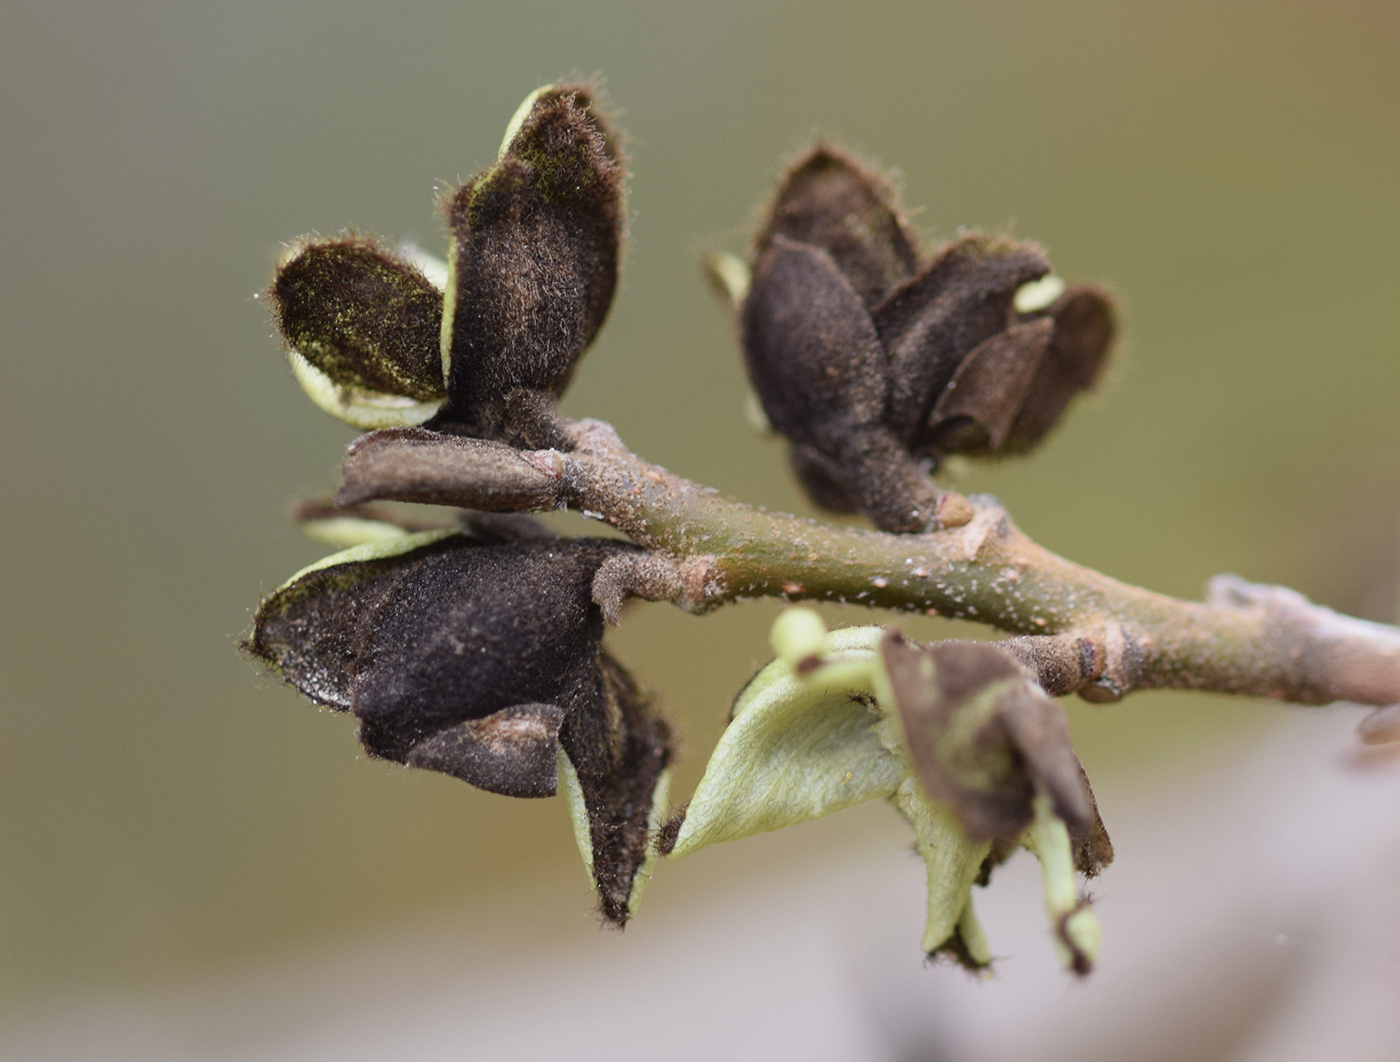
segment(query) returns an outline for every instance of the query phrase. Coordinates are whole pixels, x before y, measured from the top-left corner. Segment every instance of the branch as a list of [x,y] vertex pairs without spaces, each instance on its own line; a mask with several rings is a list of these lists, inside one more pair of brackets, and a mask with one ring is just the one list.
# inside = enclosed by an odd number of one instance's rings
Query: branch
[[[625,447],[610,426],[594,420],[570,424],[574,450],[518,451],[502,444],[409,428],[368,433],[352,445],[344,465],[345,484],[336,501],[346,505],[377,499],[447,504],[490,511],[573,509],[610,524],[653,553],[641,575],[617,583],[627,594],[671,601],[695,612],[754,597],[837,601],[978,621],[1018,636],[1001,643],[1032,668],[1052,695],[1075,692],[1092,701],[1115,701],[1134,689],[1173,688],[1249,695],[1314,705],[1343,700],[1378,706],[1400,703],[1400,629],[1340,615],[1283,588],[1251,584],[1231,575],[1212,578],[1205,603],[1182,601],[1125,584],[1057,556],[1029,539],[990,496],[953,497],[948,509],[962,525],[926,534],[897,534],[838,527],[741,503],[643,460]],[[1386,740],[1398,725],[1394,708],[1368,718],[1368,740]]]

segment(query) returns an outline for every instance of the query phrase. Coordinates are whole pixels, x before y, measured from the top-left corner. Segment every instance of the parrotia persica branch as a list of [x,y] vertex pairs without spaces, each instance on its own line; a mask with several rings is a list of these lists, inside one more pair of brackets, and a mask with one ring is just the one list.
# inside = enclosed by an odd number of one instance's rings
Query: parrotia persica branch
[[[1056,696],[1073,692],[1102,703],[1144,688],[1200,689],[1316,704],[1347,700],[1378,707],[1360,726],[1365,741],[1400,740],[1400,629],[1340,616],[1288,590],[1217,576],[1202,603],[1179,601],[1119,582],[1047,552],[1021,533],[995,499],[940,491],[930,477],[946,454],[999,455],[1029,451],[1102,371],[1117,327],[1111,298],[1102,289],[1060,281],[1037,245],[974,232],[923,252],[887,179],[840,148],[817,142],[783,173],[746,260],[721,255],[710,272],[732,306],[750,379],[804,489],[825,509],[864,514],[878,531],[836,527],[746,505],[649,463],[626,448],[608,423],[563,419],[555,406],[607,316],[617,283],[625,216],[622,143],[589,85],[559,84],[533,92],[512,119],[495,162],[440,200],[449,238],[447,261],[351,235],[290,244],[266,293],[297,379],[318,407],[364,430],[343,463],[344,484],[334,503],[303,503],[296,518],[310,532],[345,549],[298,573],[260,603],[246,648],[314,703],[355,715],[366,752],[513,797],[563,796],[605,920],[620,926],[632,915],[655,859],[830,813],[865,799],[887,799],[912,825],[930,880],[924,950],[982,971],[992,959],[970,895],[1017,846],[1031,850],[1042,864],[1048,914],[1063,963],[1082,975],[1094,964],[1100,929],[1075,875],[1093,876],[1113,850]],[[845,602],[980,621],[1013,635],[1002,642],[917,645],[884,627],[828,632],[811,610],[789,609],[773,628],[774,661],[746,686],[690,806],[669,806],[670,730],[645,692],[602,642],[629,597],[671,602],[694,613],[762,596]],[[569,508],[612,525],[630,539],[561,538],[523,514]],[[460,510],[449,525],[394,514],[378,502],[442,503]]]
[[507,446],[414,429],[382,430],[357,439],[343,465],[342,505],[381,499],[440,503],[487,511],[576,509],[605,521],[648,550],[634,565],[615,565],[595,583],[595,594],[607,613],[622,596],[669,600],[694,612],[753,597],[838,601],[980,621],[1021,637],[1005,642],[1054,695],[1076,692],[1094,701],[1112,701],[1135,689],[1174,688],[1260,696],[1313,706],[1342,700],[1383,707],[1400,701],[1400,628],[1344,617],[1284,588],[1254,585],[1229,575],[1212,579],[1205,603],[1181,601],[1129,585],[1072,563],[1033,543],[992,499],[974,496],[966,501],[971,517],[961,526],[919,534],[896,534],[837,527],[741,503],[649,463],[628,451],[605,423],[585,420],[572,426],[573,451],[518,451]]

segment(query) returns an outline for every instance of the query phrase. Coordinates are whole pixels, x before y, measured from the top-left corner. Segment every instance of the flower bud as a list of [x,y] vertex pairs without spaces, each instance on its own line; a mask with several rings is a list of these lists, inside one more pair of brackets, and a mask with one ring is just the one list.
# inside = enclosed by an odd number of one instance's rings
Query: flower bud
[[563,769],[587,832],[586,851],[607,919],[625,922],[646,857],[649,821],[670,755],[669,731],[623,668],[600,649],[604,620],[591,595],[594,576],[604,561],[637,548],[612,540],[535,538],[481,543],[469,535],[445,529],[380,539],[332,556],[301,572],[261,603],[247,648],[315,703],[354,714],[360,721],[360,739],[369,755],[452,775],[480,788],[509,796],[540,797],[555,794]]
[[[495,164],[443,198],[442,207],[451,235],[447,297],[441,333],[441,356],[451,400],[443,419],[463,425],[471,434],[502,438],[512,417],[506,403],[513,391],[541,392],[551,400],[563,392],[584,349],[592,342],[608,311],[616,285],[624,221],[622,190],[624,170],[615,134],[600,116],[590,88],[578,84],[542,88],[526,100],[511,127]],[[531,425],[514,425],[529,436]]]
[[916,242],[901,213],[895,190],[882,175],[839,148],[819,141],[786,172],[766,226],[756,235],[753,251],[754,261],[761,259],[776,235],[824,251],[867,309],[876,306],[891,289],[912,277],[919,266]]
[[432,421],[443,430],[539,449],[572,447],[554,409],[582,352],[590,345],[607,315],[617,283],[624,225],[623,166],[618,135],[602,117],[589,85],[558,85],[539,89],[518,109],[495,164],[443,197],[440,205],[451,235],[444,291],[407,260],[359,237],[302,241],[283,258],[269,295],[297,377],[316,405],[360,428],[401,427]]
[[421,423],[436,413],[446,394],[437,345],[444,297],[417,268],[366,239],[350,237],[299,242],[284,256],[267,293],[299,381],[317,406],[363,429]]
[[933,518],[938,492],[908,457],[884,420],[890,392],[885,353],[873,322],[859,298],[826,251],[775,234],[754,269],[751,290],[742,310],[742,329],[751,378],[773,426],[792,441],[800,463],[822,485],[812,493],[853,497],[856,505],[883,528],[911,532],[926,528]]
[[[753,247],[751,282],[740,309],[742,341],[751,379],[772,425],[791,440],[793,467],[817,503],[838,511],[860,510],[885,531],[920,531],[934,527],[938,493],[926,475],[948,453],[1001,454],[1028,449],[1050,429],[1072,396],[1094,383],[1113,337],[1113,316],[1107,297],[1099,290],[1046,281],[1050,267],[1036,245],[978,234],[961,236],[921,263],[889,182],[848,154],[819,142],[786,172]],[[1031,290],[1018,307],[1018,293],[1039,282],[1050,298]]]

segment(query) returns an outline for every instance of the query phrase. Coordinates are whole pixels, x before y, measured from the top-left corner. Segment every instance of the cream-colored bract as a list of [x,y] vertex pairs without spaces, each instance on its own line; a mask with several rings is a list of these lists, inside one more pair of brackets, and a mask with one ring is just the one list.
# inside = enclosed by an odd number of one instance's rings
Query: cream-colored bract
[[1037,280],[1028,282],[1017,289],[1013,297],[1013,306],[1016,312],[1024,314],[1032,313],[1048,308],[1066,289],[1066,282],[1055,274],[1049,274]]
[[703,265],[712,283],[725,294],[733,309],[738,310],[746,299],[751,285],[751,271],[747,263],[737,255],[727,251],[713,253],[704,258]]
[[576,844],[589,876],[590,882],[596,889],[590,821],[577,772],[561,747],[557,752],[558,778],[558,791],[565,799]]
[[549,84],[536,89],[525,98],[511,118],[507,126],[498,151],[498,158],[504,156],[511,142],[518,133],[538,100],[556,88],[555,84]]
[[654,871],[658,852],[650,839],[657,836],[669,812],[669,790],[671,778],[671,770],[665,769],[659,776],[654,790],[647,822],[648,845],[645,859],[635,874],[629,894],[628,905],[629,917],[633,914]]
[[762,438],[772,438],[777,434],[758,395],[752,390],[748,389],[745,394],[744,407],[744,415],[746,422],[755,433]]
[[297,528],[309,537],[338,549],[343,550],[370,543],[398,538],[410,533],[398,525],[384,521],[348,516],[336,516],[301,521]]
[[442,375],[446,386],[450,385],[452,362],[451,346],[453,339],[453,323],[457,298],[457,261],[460,253],[459,242],[454,236],[449,242],[443,293],[443,308],[439,339],[439,351]]
[[460,533],[456,528],[442,528],[422,532],[410,533],[382,537],[356,545],[325,557],[307,566],[296,573],[277,589],[274,594],[290,586],[313,572],[343,564],[357,563],[385,559],[403,554]]
[[415,426],[424,423],[437,413],[446,399],[422,402],[409,397],[346,387],[336,383],[295,350],[290,350],[288,356],[295,377],[305,393],[318,408],[357,428],[368,430],[382,428]]

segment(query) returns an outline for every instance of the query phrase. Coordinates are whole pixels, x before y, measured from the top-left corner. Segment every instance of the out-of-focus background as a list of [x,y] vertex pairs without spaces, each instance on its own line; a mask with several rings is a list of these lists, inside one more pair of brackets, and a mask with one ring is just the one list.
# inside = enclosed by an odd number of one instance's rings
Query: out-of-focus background
[[[331,488],[350,433],[299,394],[256,298],[282,239],[347,227],[439,245],[434,190],[487,164],[519,99],[560,75],[601,73],[631,138],[631,227],[623,289],[563,408],[608,420],[646,457],[752,502],[810,513],[787,476],[781,445],[754,437],[744,419],[745,380],[726,316],[699,281],[699,253],[741,247],[779,164],[818,131],[894,168],[926,238],[983,226],[1042,241],[1063,276],[1105,282],[1121,294],[1125,337],[1111,378],[1031,460],[966,470],[958,485],[997,493],[1026,530],[1052,548],[1129,581],[1192,598],[1217,570],[1291,585],[1331,607],[1395,621],[1400,574],[1400,7],[1387,0],[1184,2],[633,3],[17,2],[0,14],[0,534],[0,1054],[26,1058],[535,1057],[551,1045],[576,1057],[677,1057],[719,1046],[731,1057],[993,1058],[1172,1058],[1281,1057],[1309,1036],[1367,1036],[1379,1059],[1400,1056],[1389,984],[1400,984],[1400,930],[1394,915],[1400,764],[1349,748],[1350,709],[1306,713],[1194,695],[1140,695],[1115,708],[1069,705],[1076,736],[1121,856],[1102,884],[1106,958],[1091,987],[1070,985],[1055,970],[1029,865],[1014,862],[985,898],[1002,979],[971,987],[959,971],[920,967],[921,872],[895,815],[876,806],[663,866],[626,934],[600,933],[559,801],[513,801],[363,758],[349,720],[316,711],[237,653],[257,597],[324,551],[286,525],[288,500]],[[698,621],[664,606],[636,606],[610,638],[684,734],[676,795],[694,787],[733,693],[763,659],[775,603],[750,603]],[[951,629],[926,618],[907,626],[923,638]],[[831,622],[869,622],[869,612],[830,609]]]

